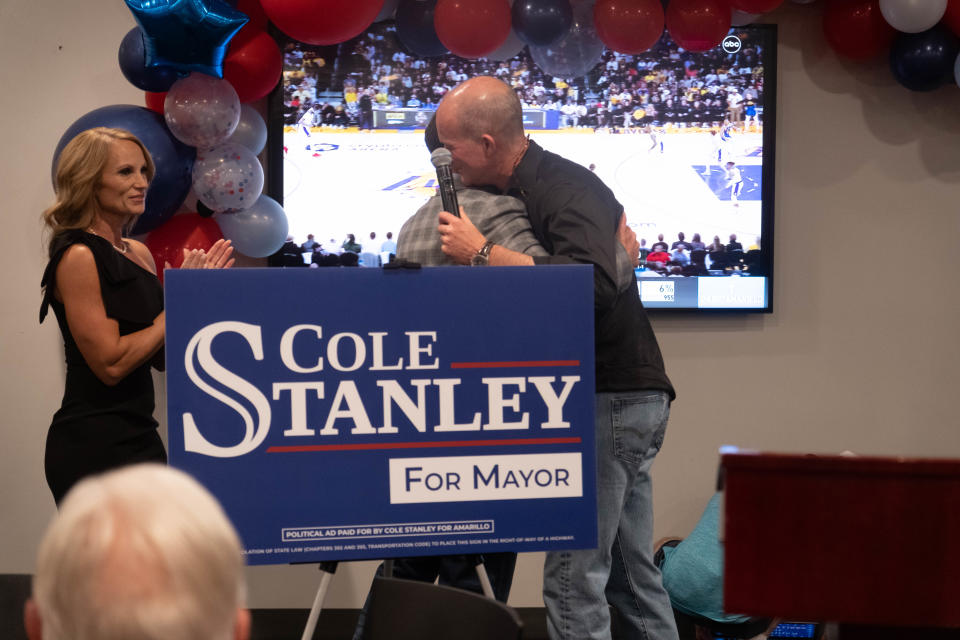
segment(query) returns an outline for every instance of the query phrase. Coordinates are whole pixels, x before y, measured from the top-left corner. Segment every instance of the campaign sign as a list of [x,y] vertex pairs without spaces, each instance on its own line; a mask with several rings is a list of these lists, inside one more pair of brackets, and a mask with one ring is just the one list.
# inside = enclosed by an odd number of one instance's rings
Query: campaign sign
[[250,565],[426,555],[596,547],[596,491],[593,416],[594,381],[592,267],[579,265],[522,268],[452,267],[389,270],[354,268],[288,269],[172,270],[166,273],[167,385],[170,464],[190,472],[217,496],[240,533]]

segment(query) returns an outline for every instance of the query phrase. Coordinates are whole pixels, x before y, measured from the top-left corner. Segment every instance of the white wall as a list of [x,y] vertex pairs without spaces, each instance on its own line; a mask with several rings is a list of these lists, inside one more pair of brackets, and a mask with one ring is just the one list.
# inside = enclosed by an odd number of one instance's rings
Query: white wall
[[[768,316],[658,317],[654,320],[671,376],[679,392],[665,446],[655,466],[657,535],[682,534],[690,530],[712,489],[720,444],[770,450],[960,457],[960,432],[955,407],[960,351],[956,337],[960,317],[954,273],[960,252],[957,198],[960,175],[960,89],[953,85],[929,94],[914,94],[896,85],[882,60],[865,65],[842,63],[829,51],[819,26],[821,6],[787,3],[772,16],[780,25],[777,170],[775,313]],[[36,541],[54,510],[42,471],[45,432],[63,389],[62,349],[54,321],[38,326],[39,282],[45,261],[38,215],[52,198],[49,171],[52,150],[65,128],[83,113],[107,104],[142,104],[142,94],[123,79],[116,62],[118,43],[135,22],[121,0],[0,0],[0,177],[4,198],[0,341],[0,572],[32,572]],[[318,580],[315,568],[305,567],[251,568],[251,605],[258,607],[309,607]],[[372,570],[370,562],[340,568],[327,601],[329,607],[359,607]],[[512,603],[518,606],[539,606],[541,554],[521,556]]]

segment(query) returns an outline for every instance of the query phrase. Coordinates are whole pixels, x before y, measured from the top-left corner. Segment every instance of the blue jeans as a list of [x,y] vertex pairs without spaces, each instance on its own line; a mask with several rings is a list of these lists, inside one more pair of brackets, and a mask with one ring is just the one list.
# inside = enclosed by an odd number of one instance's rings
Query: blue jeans
[[598,549],[547,552],[544,570],[544,600],[547,612],[548,633],[552,640],[607,640],[611,638],[609,604],[617,611],[623,638],[643,640],[677,640],[678,636],[669,598],[662,585],[661,575],[652,558],[653,513],[650,468],[662,444],[669,415],[669,395],[660,391],[597,393],[595,404],[595,432],[598,484]]

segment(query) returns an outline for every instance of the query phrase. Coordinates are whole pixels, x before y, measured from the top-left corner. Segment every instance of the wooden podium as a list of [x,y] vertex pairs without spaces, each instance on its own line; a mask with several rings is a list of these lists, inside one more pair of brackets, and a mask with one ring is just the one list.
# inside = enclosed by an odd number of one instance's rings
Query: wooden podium
[[935,638],[960,636],[960,461],[952,460],[769,454],[732,452],[721,455],[721,479],[724,489],[725,584],[724,601],[726,611],[753,615],[839,622],[843,638]]

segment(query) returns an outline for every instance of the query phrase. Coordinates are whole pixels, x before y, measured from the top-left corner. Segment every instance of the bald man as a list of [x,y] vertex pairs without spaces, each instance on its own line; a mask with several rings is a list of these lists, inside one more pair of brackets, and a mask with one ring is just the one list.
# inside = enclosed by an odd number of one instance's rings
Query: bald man
[[250,613],[245,607],[246,589],[241,542],[220,505],[210,493],[186,473],[159,464],[139,464],[84,479],[70,490],[40,543],[32,598],[25,607],[25,626],[29,640],[152,640],[163,638],[182,640],[247,640],[250,636]]
[[492,77],[476,77],[454,88],[442,101],[435,116],[440,140],[453,156],[453,168],[468,186],[490,185],[523,201],[535,235],[550,255],[542,258],[519,254],[489,241],[472,223],[466,209],[460,217],[441,211],[438,226],[444,252],[460,264],[485,261],[492,265],[589,264],[594,266],[596,382],[595,431],[598,466],[598,549],[547,553],[544,572],[544,599],[548,615],[548,632],[553,640],[611,639],[608,601],[618,612],[624,637],[675,640],[677,633],[670,603],[652,559],[652,490],[649,471],[663,440],[674,390],[666,374],[660,350],[640,299],[632,270],[623,270],[616,238],[629,235],[622,206],[597,176],[584,167],[544,150],[524,135],[521,106],[514,92],[504,83]]

